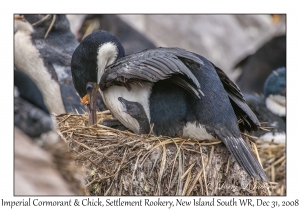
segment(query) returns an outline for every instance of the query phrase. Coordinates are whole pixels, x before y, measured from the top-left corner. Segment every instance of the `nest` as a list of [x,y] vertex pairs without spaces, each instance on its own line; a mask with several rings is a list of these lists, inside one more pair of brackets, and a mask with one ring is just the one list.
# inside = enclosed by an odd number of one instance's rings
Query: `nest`
[[[84,168],[86,175],[86,187],[91,195],[111,195],[124,196],[135,195],[142,196],[183,195],[191,196],[216,195],[237,195],[250,196],[273,195],[279,192],[285,195],[285,181],[279,191],[275,184],[254,180],[244,170],[240,168],[223,143],[217,142],[202,141],[184,138],[174,138],[150,135],[137,135],[129,131],[122,131],[101,125],[102,120],[112,118],[109,110],[97,113],[98,121],[97,126],[87,126],[88,115],[64,114],[57,116],[57,132],[68,145],[70,153],[74,155],[77,165]],[[272,151],[263,144],[259,144],[263,149],[263,165],[267,168],[268,176],[275,181],[285,180],[285,162],[278,162],[276,151]],[[255,144],[249,144],[255,154],[259,157]],[[282,167],[277,171],[276,166]],[[277,176],[278,171],[282,174]]]
[[279,144],[261,141],[259,139],[257,142],[257,146],[259,153],[260,159],[267,176],[271,182],[278,183],[270,188],[271,195],[275,195],[286,196],[286,144]]

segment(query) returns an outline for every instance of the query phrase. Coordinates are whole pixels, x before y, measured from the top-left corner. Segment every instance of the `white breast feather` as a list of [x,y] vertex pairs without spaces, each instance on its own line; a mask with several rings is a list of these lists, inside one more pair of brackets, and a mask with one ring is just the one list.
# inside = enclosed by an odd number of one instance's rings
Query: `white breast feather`
[[15,50],[14,48],[14,64],[16,68],[26,73],[37,85],[43,94],[45,103],[51,112],[53,112],[56,114],[60,114],[65,113],[65,109],[63,103],[59,85],[56,81],[52,79],[48,71],[44,65],[43,61],[39,54],[38,50],[35,48],[30,39],[30,33],[27,31],[18,30],[14,36],[15,45],[14,43]]
[[153,84],[147,82],[143,82],[142,84],[143,86],[131,84],[131,89],[130,93],[125,87],[121,86],[112,86],[102,92],[100,89],[100,92],[107,107],[118,120],[125,126],[134,132],[137,133],[139,132],[139,125],[136,119],[133,118],[129,115],[123,112],[123,110],[122,105],[118,99],[118,97],[121,97],[129,101],[132,101],[140,103],[143,107],[150,122],[150,121],[149,98]]
[[199,140],[203,140],[218,141],[217,139],[212,136],[212,135],[208,133],[204,127],[200,125],[197,126],[196,123],[194,123],[188,122],[184,128],[183,129],[183,137],[187,137],[194,138]]
[[285,104],[286,102],[286,98],[284,96],[276,95],[270,95],[266,100],[266,107],[275,114],[281,117],[284,116],[286,116],[286,108]]
[[276,132],[273,134],[272,132],[268,132],[258,138],[264,141],[277,143],[281,144],[285,144],[286,140],[286,134],[284,132],[278,133],[280,132]]

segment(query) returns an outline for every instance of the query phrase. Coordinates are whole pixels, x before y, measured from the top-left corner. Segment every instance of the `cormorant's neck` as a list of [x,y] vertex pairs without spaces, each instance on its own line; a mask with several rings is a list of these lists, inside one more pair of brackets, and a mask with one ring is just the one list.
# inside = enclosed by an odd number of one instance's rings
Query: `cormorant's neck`
[[142,117],[138,119],[140,129],[139,127],[139,134],[148,134],[150,131],[150,124],[147,118],[146,117]]

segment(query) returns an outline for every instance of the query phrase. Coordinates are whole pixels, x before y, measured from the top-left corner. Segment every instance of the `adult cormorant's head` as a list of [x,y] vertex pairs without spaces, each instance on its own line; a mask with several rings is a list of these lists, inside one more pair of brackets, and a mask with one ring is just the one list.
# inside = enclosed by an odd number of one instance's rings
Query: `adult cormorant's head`
[[125,56],[125,51],[122,45],[118,39],[114,36],[108,32],[100,30],[87,36],[79,45],[74,52],[72,57],[71,66],[73,81],[75,87],[81,99],[82,103],[87,105],[90,104],[90,95],[87,91],[87,84],[90,82],[99,84],[100,79],[105,70],[106,67],[116,61],[116,60]]

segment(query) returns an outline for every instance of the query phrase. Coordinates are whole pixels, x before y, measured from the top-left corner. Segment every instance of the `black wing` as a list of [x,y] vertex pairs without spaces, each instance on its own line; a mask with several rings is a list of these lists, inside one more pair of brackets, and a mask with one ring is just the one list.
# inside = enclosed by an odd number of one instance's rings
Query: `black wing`
[[190,65],[195,65],[199,66],[202,61],[191,53],[182,49],[176,48],[158,48],[156,49],[146,50],[139,53],[133,54],[120,59],[116,62],[106,68],[105,72],[102,76],[100,82],[101,91],[113,85],[125,86],[129,91],[131,88],[129,83],[138,83],[141,81],[156,82],[160,80],[170,79],[170,81],[184,88],[195,96],[200,98],[200,94],[203,94],[200,88],[199,82],[189,68]]
[[217,73],[229,97],[231,104],[238,119],[240,121],[239,126],[241,131],[245,131],[246,130],[249,132],[253,131],[257,131],[260,126],[259,120],[258,120],[256,116],[246,103],[246,102],[243,95],[237,85],[229,79],[225,73],[219,68],[213,64],[212,64],[216,70]]

